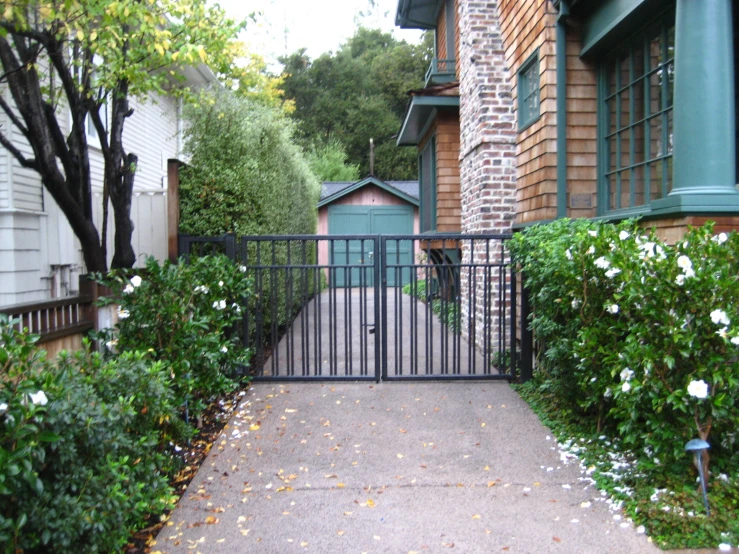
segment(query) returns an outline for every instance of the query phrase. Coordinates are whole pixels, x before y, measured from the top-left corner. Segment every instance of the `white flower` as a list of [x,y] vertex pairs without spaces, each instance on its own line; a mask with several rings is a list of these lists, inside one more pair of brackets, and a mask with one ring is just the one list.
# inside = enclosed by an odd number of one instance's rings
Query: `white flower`
[[613,277],[621,272],[621,270],[617,268],[612,268],[605,272],[606,277],[610,278],[614,278]]
[[643,259],[646,257],[653,257],[655,254],[655,248],[656,244],[653,242],[645,242],[647,243],[639,244],[638,248],[642,251],[641,259]]
[[118,313],[118,318],[122,320],[127,318],[131,315],[130,314],[128,310],[119,310]]
[[224,353],[224,354],[228,352],[228,348],[226,346],[222,346],[220,349],[221,352]]
[[623,383],[621,388],[623,392],[627,392],[631,390],[631,386],[629,382],[627,381]]
[[612,392],[611,388],[607,388],[604,393],[604,397],[607,398],[611,398],[612,396]]
[[719,550],[725,552],[727,552],[731,550],[731,545],[726,543],[722,543],[718,545]]
[[48,399],[43,391],[39,390],[36,394],[29,394],[30,399],[33,404],[38,405],[44,406],[48,403]]
[[627,381],[629,380],[633,377],[634,373],[631,369],[627,367],[627,368],[623,369],[620,374],[620,377],[622,381]]
[[132,277],[130,281],[134,288],[135,287],[139,287],[142,283],[142,279],[140,276],[136,275],[133,277]]
[[690,382],[687,388],[688,393],[692,396],[699,399],[705,399],[708,395],[708,385],[705,381],[701,380],[694,380]]
[[241,314],[241,308],[237,303],[233,303],[231,307],[233,309],[234,309],[237,314]]
[[688,256],[684,255],[682,255],[678,257],[677,262],[678,267],[679,267],[684,270],[688,269],[692,269],[692,263]]
[[731,342],[736,345],[739,345],[739,336],[735,336],[731,338]]
[[106,348],[108,348],[108,350],[113,350],[116,345],[117,345],[118,341],[115,339],[108,341],[105,344]]
[[222,280],[218,282],[219,286],[219,287],[223,287],[224,283]]
[[712,238],[711,240],[719,244],[722,244],[728,240],[728,237],[726,233],[723,232],[718,235],[713,237]]
[[578,309],[580,305],[580,302],[578,298],[572,300],[571,305],[573,309]]
[[676,277],[675,281],[677,285],[681,286],[684,284],[686,277],[686,275],[682,274],[681,274]]
[[591,245],[588,250],[587,253],[591,255],[595,253],[595,247]]
[[570,249],[568,248],[565,253],[565,255],[568,260],[572,260],[573,258],[572,254]]
[[195,287],[194,292],[197,292],[206,294],[209,292],[209,288],[208,287],[203,285],[198,285],[200,286]]
[[606,269],[610,266],[610,262],[603,257],[598,257],[600,258],[596,259],[594,263],[595,263],[596,267],[598,267],[602,269]]
[[239,269],[240,272],[245,273],[247,271],[247,267],[244,265],[240,265],[238,269]]
[[597,237],[597,231],[593,230],[589,230],[588,233],[591,237]]
[[129,283],[124,288],[122,292],[125,294],[129,294],[133,292],[134,292],[134,287],[133,285]]
[[226,308],[226,301],[224,300],[219,300],[221,301],[217,301],[213,302],[212,306],[213,308],[221,310]]
[[5,412],[8,408],[8,404],[6,403],[0,403],[0,412]]
[[727,335],[728,328],[726,327],[724,327],[715,333],[717,334],[722,338],[727,338],[728,334]]
[[627,231],[623,230],[619,233],[619,239],[622,240],[622,241],[628,239],[630,235]]
[[715,309],[710,314],[711,319],[714,324],[727,326],[731,323],[727,315],[724,311],[720,309]]
[[686,278],[690,278],[695,277],[695,271],[691,268],[689,268],[684,270],[684,274]]
[[617,304],[613,304],[608,307],[608,311],[613,314],[615,314],[619,312],[619,307]]

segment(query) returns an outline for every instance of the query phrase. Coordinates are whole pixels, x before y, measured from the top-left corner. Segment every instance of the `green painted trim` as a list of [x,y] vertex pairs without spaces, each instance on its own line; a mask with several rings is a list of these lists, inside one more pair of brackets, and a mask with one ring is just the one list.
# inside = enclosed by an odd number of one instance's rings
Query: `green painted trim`
[[[541,108],[540,104],[541,96],[541,82],[539,56],[539,49],[537,48],[519,67],[516,73],[518,92],[517,96],[518,122],[518,132],[520,133],[540,119],[541,115]],[[535,74],[537,79],[536,87],[539,98],[536,114],[528,114],[524,120],[524,99],[522,93],[522,83],[529,81],[523,75],[531,69],[536,68]]]
[[317,205],[318,208],[328,205],[345,196],[367,185],[372,184],[415,206],[419,207],[419,201],[386,183],[374,177],[368,177],[320,201]]
[[649,0],[602,0],[598,7],[586,21],[583,26],[583,32],[582,39],[583,47],[580,53],[581,56],[585,56],[608,35],[613,31],[630,15],[638,8]]
[[[437,219],[437,182],[438,174],[436,148],[436,134],[434,133],[419,154],[419,231],[423,233],[436,231]],[[432,174],[430,177],[430,188],[429,195],[432,205],[429,212],[431,221],[428,224],[428,229],[424,230],[427,227],[422,204],[424,196],[423,192],[424,182],[423,167],[424,165],[423,160],[426,155],[431,156],[431,160],[428,166],[432,168]]]
[[661,215],[688,214],[692,215],[705,214],[724,214],[729,213],[735,215],[739,212],[739,191],[732,194],[682,194],[669,196],[660,200],[656,200],[651,203],[651,208],[650,215]]
[[404,120],[399,133],[396,144],[399,146],[416,146],[422,137],[419,131],[425,127],[432,112],[436,109],[446,108],[447,109],[458,109],[460,104],[459,96],[413,96],[409,103]]
[[566,18],[563,12],[567,5],[563,3],[560,6],[560,16],[557,21],[556,28],[556,91],[557,163],[557,219],[567,217],[567,114],[566,97],[567,85],[566,50]]
[[447,59],[456,59],[455,36],[454,0],[446,0],[446,25]]
[[399,0],[395,20],[395,25],[405,29],[421,29],[426,30],[435,29],[440,8],[443,4],[443,0]]

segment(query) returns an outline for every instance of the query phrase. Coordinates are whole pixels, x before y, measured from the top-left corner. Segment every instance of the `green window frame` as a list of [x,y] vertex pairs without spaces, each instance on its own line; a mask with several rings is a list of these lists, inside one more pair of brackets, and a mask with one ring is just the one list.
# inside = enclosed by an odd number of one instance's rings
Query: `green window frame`
[[422,150],[419,156],[419,225],[421,233],[436,231],[436,138],[434,134],[428,141]]
[[540,116],[540,74],[539,53],[538,48],[519,68],[517,76],[518,106],[518,123],[519,131],[523,130],[537,121]]
[[598,209],[600,216],[621,212],[644,212],[652,201],[666,197],[672,188],[673,99],[674,81],[675,12],[673,6],[639,31],[599,63],[599,188]]

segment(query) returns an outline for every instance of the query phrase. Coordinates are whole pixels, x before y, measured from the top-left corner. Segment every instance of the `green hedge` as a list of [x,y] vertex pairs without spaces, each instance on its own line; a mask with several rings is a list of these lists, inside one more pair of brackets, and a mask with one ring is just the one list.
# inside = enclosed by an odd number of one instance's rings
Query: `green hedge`
[[639,461],[644,471],[685,474],[690,462],[683,449],[688,440],[699,436],[710,442],[712,473],[734,472],[739,465],[739,310],[739,237],[735,233],[714,235],[712,225],[690,230],[678,244],[669,246],[631,221],[616,225],[586,221],[561,220],[545,226],[536,226],[514,237],[511,251],[520,263],[531,294],[533,313],[531,324],[541,347],[538,379],[559,396],[577,418],[590,418],[594,429],[610,429],[619,435],[625,447],[647,454]]

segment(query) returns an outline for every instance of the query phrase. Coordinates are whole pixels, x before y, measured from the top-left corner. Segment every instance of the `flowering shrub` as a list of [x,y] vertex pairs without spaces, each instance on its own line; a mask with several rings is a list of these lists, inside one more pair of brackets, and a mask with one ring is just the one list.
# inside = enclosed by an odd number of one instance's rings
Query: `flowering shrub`
[[149,514],[162,512],[173,500],[163,472],[172,459],[158,448],[162,440],[158,430],[175,415],[172,395],[168,387],[169,377],[160,364],[148,364],[141,355],[127,354],[116,360],[104,361],[101,356],[84,351],[72,356],[61,356],[54,365],[45,361],[43,352],[35,347],[35,338],[15,331],[0,314],[0,542],[3,552],[119,552],[130,531]]
[[171,388],[179,406],[188,401],[189,411],[197,416],[212,397],[235,387],[238,367],[248,361],[248,353],[241,345],[241,336],[237,328],[242,318],[242,306],[251,288],[243,267],[235,266],[226,256],[206,256],[176,265],[168,262],[161,264],[151,257],[140,275],[117,274],[106,278],[97,275],[98,280],[113,289],[114,297],[108,298],[105,302],[116,302],[120,307],[115,331],[101,339],[110,352],[147,351],[152,359],[163,363],[171,378]]
[[592,416],[599,429],[609,427],[617,429],[625,446],[647,453],[642,462],[646,470],[677,471],[691,461],[682,450],[688,440],[697,436],[709,441],[712,462],[720,471],[736,471],[739,455],[739,235],[713,234],[712,225],[690,230],[681,242],[670,247],[631,221],[615,225],[594,222],[561,220],[545,226],[537,226],[515,237],[512,248],[522,266],[533,305],[532,327],[542,347],[538,378],[562,395],[580,416]]

